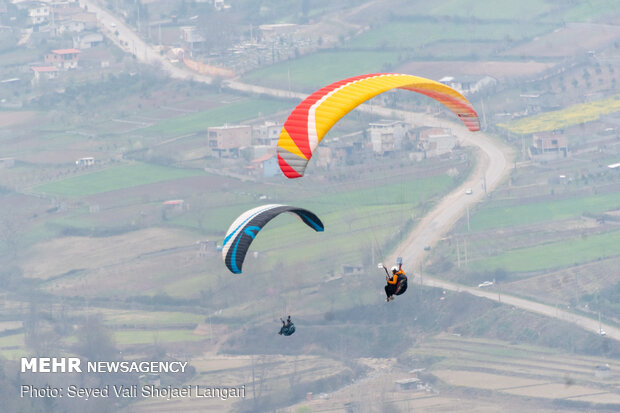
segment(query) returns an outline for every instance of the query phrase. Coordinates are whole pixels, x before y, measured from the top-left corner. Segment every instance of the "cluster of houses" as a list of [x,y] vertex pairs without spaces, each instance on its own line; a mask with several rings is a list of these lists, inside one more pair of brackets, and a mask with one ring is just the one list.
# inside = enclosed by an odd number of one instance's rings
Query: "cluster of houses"
[[[400,120],[381,120],[369,124],[367,130],[347,135],[342,139],[335,137],[326,140],[317,150],[315,157],[316,166],[320,168],[328,168],[331,163],[345,163],[354,157],[371,156],[389,156],[399,152],[413,160],[419,160],[447,155],[451,154],[458,144],[457,138],[449,128],[429,127],[422,126],[416,127]],[[246,168],[248,174],[269,177],[278,175],[279,171],[275,150],[283,124],[274,122],[266,122],[260,125],[227,125],[207,128],[207,144],[212,158],[229,159],[243,157],[250,160]]]
[[41,59],[40,63],[31,66],[33,77],[31,83],[36,86],[43,80],[48,80],[57,78],[61,72],[78,68],[81,54],[83,50],[92,48],[104,42],[104,36],[98,31],[96,14],[81,7],[78,1],[68,0],[60,0],[52,2],[28,1],[14,2],[15,7],[28,17],[21,31],[21,42],[25,42],[34,37],[57,38],[71,38],[73,47],[61,49],[51,49]]
[[88,48],[103,41],[103,36],[97,30],[97,21],[96,14],[81,7],[78,1],[66,0],[60,1],[48,2],[28,1],[14,2],[18,9],[27,11],[28,17],[28,27],[24,27],[24,32],[43,32],[52,37],[69,34],[73,39],[74,47],[78,48]]

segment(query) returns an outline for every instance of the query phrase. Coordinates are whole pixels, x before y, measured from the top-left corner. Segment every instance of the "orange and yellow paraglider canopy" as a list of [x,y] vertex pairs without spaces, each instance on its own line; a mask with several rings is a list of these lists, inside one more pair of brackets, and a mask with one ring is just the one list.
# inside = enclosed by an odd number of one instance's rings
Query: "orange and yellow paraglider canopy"
[[480,127],[479,118],[470,102],[459,92],[439,82],[411,75],[385,73],[362,75],[342,80],[322,88],[308,97],[295,108],[286,121],[280,135],[277,151],[280,168],[287,177],[294,178],[303,176],[306,166],[319,143],[332,126],[355,107],[384,92],[393,89],[404,89],[423,94],[432,98],[443,104],[459,117],[471,131],[478,131]]

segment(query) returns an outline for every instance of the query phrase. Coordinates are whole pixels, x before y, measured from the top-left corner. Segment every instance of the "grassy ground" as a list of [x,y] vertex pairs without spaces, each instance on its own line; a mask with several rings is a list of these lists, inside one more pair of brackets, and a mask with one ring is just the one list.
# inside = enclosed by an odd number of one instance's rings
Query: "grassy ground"
[[222,126],[228,123],[233,124],[250,119],[272,114],[276,112],[292,109],[289,103],[270,99],[248,98],[242,98],[237,101],[215,108],[199,112],[163,120],[154,125],[141,130],[141,133],[148,134],[157,134],[165,136],[173,136],[201,132],[206,133],[206,128],[214,126]]
[[475,261],[471,263],[470,267],[475,270],[490,270],[501,268],[511,272],[524,272],[544,270],[570,266],[603,258],[615,256],[619,254],[617,247],[620,242],[620,231],[612,231],[605,233],[583,237],[576,236],[572,238],[540,245],[512,250],[492,257]]
[[591,21],[598,18],[612,15],[620,12],[620,3],[614,0],[590,0],[586,2],[578,2],[572,5],[565,11],[556,17],[562,17],[565,21],[580,22],[584,22]]
[[123,346],[130,345],[163,343],[176,342],[194,342],[204,340],[205,337],[194,334],[191,330],[183,329],[160,329],[162,330],[148,331],[143,331],[137,330],[129,331],[116,331],[114,335],[115,344]]
[[470,220],[471,231],[479,231],[528,225],[557,220],[579,217],[585,213],[598,214],[611,210],[620,209],[620,193],[610,193],[598,195],[529,203],[518,205],[501,206],[496,203],[490,203],[475,213]]
[[[341,79],[365,73],[373,73],[385,71],[399,62],[399,54],[395,52],[382,52],[378,51],[372,52],[339,51],[335,52],[320,52],[287,62],[278,64],[253,71],[246,74],[242,80],[249,83],[254,83],[274,87],[282,87],[283,79],[290,79],[290,86],[295,90],[311,91]],[[283,86],[288,87],[287,82]]]
[[[540,0],[526,0],[522,1],[517,4],[509,0],[501,0],[493,2],[493,6],[474,0],[451,0],[441,2],[435,5],[429,5],[428,10],[424,10],[424,14],[439,16],[450,16],[466,18],[489,19],[514,19],[528,21],[551,10],[553,6],[547,2]],[[413,12],[420,10],[416,7]]]
[[[385,47],[403,49],[416,49],[435,42],[466,41],[482,41],[486,42],[499,41],[509,38],[518,41],[536,36],[552,30],[552,26],[548,25],[531,23],[482,23],[473,21],[469,23],[438,24],[437,22],[389,22],[382,26],[373,29],[358,36],[346,44],[346,48],[357,48],[372,49]],[[425,53],[433,54],[432,46],[429,51],[425,49]]]
[[53,195],[57,195],[73,197],[81,197],[106,192],[123,188],[128,188],[158,182],[203,174],[202,171],[173,168],[141,163],[118,166],[73,177],[43,185],[34,188],[35,192]]

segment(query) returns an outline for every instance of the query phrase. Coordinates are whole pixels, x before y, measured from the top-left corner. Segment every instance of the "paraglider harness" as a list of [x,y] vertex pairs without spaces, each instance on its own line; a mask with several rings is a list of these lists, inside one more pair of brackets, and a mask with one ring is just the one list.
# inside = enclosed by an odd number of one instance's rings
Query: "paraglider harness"
[[[402,258],[397,258],[398,270],[395,274],[390,275],[387,268],[381,264],[379,264],[379,267],[384,269],[386,273],[386,279],[393,279],[394,275],[398,277],[398,282],[393,288],[389,281],[385,288],[388,298],[394,295],[402,295],[407,289],[407,278],[402,268]],[[393,292],[389,291],[393,289]]]
[[292,335],[295,331],[295,327],[291,320],[291,318],[289,315],[286,321],[286,323],[281,317],[280,319],[282,323],[282,326],[278,334],[286,336],[288,336]]
[[396,291],[395,289],[394,295],[400,295],[404,293],[407,289],[407,278],[405,274],[402,270],[400,270],[394,275],[398,275],[399,279],[399,280],[396,286]]

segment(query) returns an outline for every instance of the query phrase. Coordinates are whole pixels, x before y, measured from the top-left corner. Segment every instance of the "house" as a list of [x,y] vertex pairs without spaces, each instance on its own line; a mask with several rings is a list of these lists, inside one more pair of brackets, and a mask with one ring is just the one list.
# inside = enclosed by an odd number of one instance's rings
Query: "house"
[[242,147],[251,146],[252,128],[248,125],[227,125],[225,126],[208,128],[207,133],[207,145],[212,152],[217,152],[219,157],[239,157],[239,151]]
[[277,158],[275,152],[272,152],[251,161],[251,165],[247,167],[248,171],[253,174],[259,176],[268,177],[272,177],[276,176],[280,174],[280,170]]
[[193,56],[194,51],[202,51],[206,46],[206,38],[199,32],[195,26],[185,26],[180,28],[181,34],[181,39],[185,48],[190,52],[190,56]]
[[75,21],[67,21],[61,22],[57,24],[56,33],[61,36],[63,33],[78,33],[83,32],[86,26],[84,22]]
[[216,10],[220,11],[224,9],[228,9],[232,6],[225,4],[224,0],[213,0],[213,5]]
[[89,167],[94,165],[95,164],[95,160],[94,157],[86,157],[78,159],[76,162],[75,162],[78,167]]
[[568,152],[567,138],[564,134],[555,132],[544,132],[533,134],[532,143],[530,150],[532,157],[548,159],[552,159],[560,157],[566,157]]
[[73,38],[73,43],[75,48],[82,49],[88,49],[96,46],[102,43],[104,39],[102,34],[97,32],[90,32],[86,33],[83,33]]
[[324,146],[319,145],[315,150],[313,156],[314,167],[318,168],[329,169],[329,167],[332,162],[334,158],[331,148]]
[[424,157],[427,158],[437,157],[452,152],[457,143],[457,138],[451,132],[450,128],[428,127],[420,130],[418,136],[418,149],[424,153]]
[[53,9],[55,24],[71,26],[75,28],[79,28],[78,24],[83,24],[84,26],[83,30],[95,29],[97,26],[97,22],[96,13],[86,11],[78,6],[67,5],[63,6],[58,6]]
[[459,77],[448,76],[444,77],[438,81],[456,90],[465,95],[469,95],[477,93],[493,87],[498,83],[497,79],[487,75],[481,76],[468,75],[466,76],[457,76]]
[[209,240],[199,240],[198,242],[197,240],[198,250],[198,256],[206,256],[209,252],[213,253],[217,253],[218,250],[217,241]]
[[394,382],[400,390],[407,390],[418,389],[418,386],[422,384],[421,380],[418,378],[414,377],[412,378],[397,380]]
[[49,20],[50,14],[50,6],[44,3],[33,2],[29,5],[28,10],[28,16],[32,25],[40,25],[45,23]]
[[166,210],[169,210],[177,212],[182,212],[188,209],[187,205],[183,199],[176,199],[174,200],[168,200],[163,202],[163,205]]
[[357,275],[362,273],[364,269],[365,268],[361,265],[348,264],[345,264],[341,265],[341,274],[344,275]]
[[387,152],[392,152],[400,150],[404,139],[407,137],[408,126],[404,121],[384,120],[380,120],[382,121],[370,123],[369,133],[373,152],[383,155]]
[[280,38],[284,38],[292,36],[298,29],[298,25],[291,23],[280,23],[278,24],[264,24],[259,26],[262,36],[263,40],[267,42],[273,42]]
[[80,50],[76,49],[56,49],[58,50],[53,50],[45,56],[45,63],[56,66],[57,68],[66,69],[64,70],[72,69],[76,69],[78,65]]
[[256,144],[261,145],[265,145],[276,148],[283,125],[283,124],[270,121],[265,121],[263,125],[255,126],[253,130],[253,137]]
[[32,85],[36,85],[40,83],[41,79],[48,80],[55,79],[58,74],[58,69],[54,66],[36,66],[30,68],[34,71],[34,76],[31,82]]

